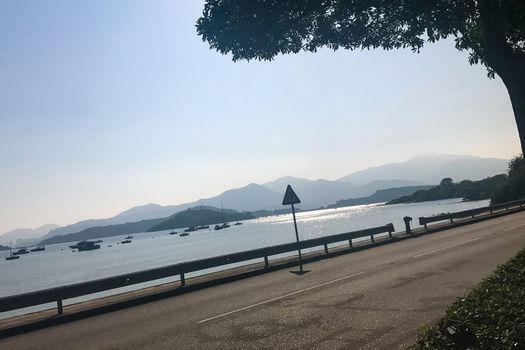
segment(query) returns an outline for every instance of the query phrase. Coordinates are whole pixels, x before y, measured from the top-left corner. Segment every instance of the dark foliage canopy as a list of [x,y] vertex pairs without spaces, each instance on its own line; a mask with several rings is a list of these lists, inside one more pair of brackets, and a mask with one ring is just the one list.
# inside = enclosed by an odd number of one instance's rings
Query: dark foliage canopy
[[507,202],[513,200],[521,199],[525,198],[525,159],[522,155],[512,159],[509,163],[508,174],[508,180],[505,184],[492,198],[492,203],[502,203]]
[[[470,50],[470,63],[484,63],[492,73],[493,69],[487,58],[487,41],[497,39],[503,47],[513,53],[525,54],[525,0],[494,1],[490,0],[336,0],[207,0],[202,16],[197,23],[197,33],[215,49],[222,53],[231,53],[234,60],[247,59],[270,60],[278,54],[296,53],[303,50],[315,52],[318,48],[325,47],[332,49],[359,49],[382,48],[388,50],[398,48],[410,48],[414,51],[418,51],[427,43],[454,36],[458,50]],[[487,38],[485,33],[489,27],[495,38]]]

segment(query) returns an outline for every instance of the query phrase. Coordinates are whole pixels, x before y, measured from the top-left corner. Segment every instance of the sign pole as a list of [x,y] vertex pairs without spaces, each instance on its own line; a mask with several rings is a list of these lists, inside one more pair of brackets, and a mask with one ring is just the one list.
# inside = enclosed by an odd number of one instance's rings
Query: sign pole
[[[297,243],[299,243],[299,238],[297,225],[294,204],[302,203],[301,202],[299,198],[290,185],[287,185],[286,191],[282,202],[282,205],[291,205],[293,217],[295,231],[296,239]],[[300,269],[301,275],[303,272],[303,267],[301,249],[298,247],[299,260],[300,264]]]
[[[295,213],[294,203],[291,204],[292,210],[293,218],[295,230],[296,238],[296,240],[299,244],[299,239],[297,225]],[[298,250],[300,265],[300,271],[303,272],[302,256],[301,251],[299,248]]]

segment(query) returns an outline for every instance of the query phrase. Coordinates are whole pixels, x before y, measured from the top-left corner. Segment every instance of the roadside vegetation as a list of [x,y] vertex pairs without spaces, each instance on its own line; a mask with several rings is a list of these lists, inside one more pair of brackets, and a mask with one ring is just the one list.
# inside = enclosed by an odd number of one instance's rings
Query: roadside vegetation
[[449,308],[445,315],[436,325],[420,335],[412,349],[525,349],[525,247],[516,256],[500,267],[489,277],[483,281],[465,297],[458,300]]
[[495,204],[502,203],[518,199],[525,198],[525,160],[522,154],[512,159],[509,163],[508,172],[508,176],[505,183],[492,197],[491,203]]

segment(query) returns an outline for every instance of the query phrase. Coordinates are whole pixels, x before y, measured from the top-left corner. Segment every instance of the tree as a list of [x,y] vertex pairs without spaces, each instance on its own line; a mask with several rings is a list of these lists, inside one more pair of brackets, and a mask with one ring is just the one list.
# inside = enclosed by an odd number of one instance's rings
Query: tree
[[358,49],[383,48],[387,50],[410,47],[416,53],[428,42],[433,42],[450,37],[455,38],[456,49],[469,51],[469,64],[482,64],[486,66],[489,77],[500,76],[509,93],[521,142],[522,151],[525,155],[525,0],[207,0],[201,17],[197,22],[197,32],[212,48],[224,54],[231,53],[234,61],[242,59],[272,60],[279,53],[285,54],[306,51],[314,52],[320,48],[325,47],[335,50],[342,48],[351,50]]
[[525,199],[525,159],[522,155],[512,159],[509,163],[508,172],[508,178],[504,186],[501,187],[492,197],[491,203],[493,204],[502,203],[514,200],[521,199]]
[[448,178],[443,178],[440,182],[440,186],[444,186],[442,187],[448,186],[452,186],[453,184],[453,180],[451,178],[447,177]]

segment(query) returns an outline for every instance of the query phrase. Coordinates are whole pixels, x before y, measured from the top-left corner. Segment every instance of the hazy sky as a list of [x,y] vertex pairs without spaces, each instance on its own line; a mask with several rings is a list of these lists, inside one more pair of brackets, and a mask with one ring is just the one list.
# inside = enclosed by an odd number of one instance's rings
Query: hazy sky
[[365,167],[400,161],[419,153],[432,152],[507,158],[519,153],[519,143],[508,95],[500,79],[488,80],[484,67],[468,65],[465,53],[458,52],[450,41],[428,46],[418,55],[407,51],[327,51],[281,56],[272,62],[232,62],[230,57],[211,51],[196,33],[194,24],[204,5],[199,1],[152,0],[48,1],[2,0],[0,10],[0,233],[17,227],[35,227],[46,223],[69,224],[82,219],[108,217],[133,206],[149,203],[175,204],[213,195],[252,182],[263,183],[284,175],[334,179]]

